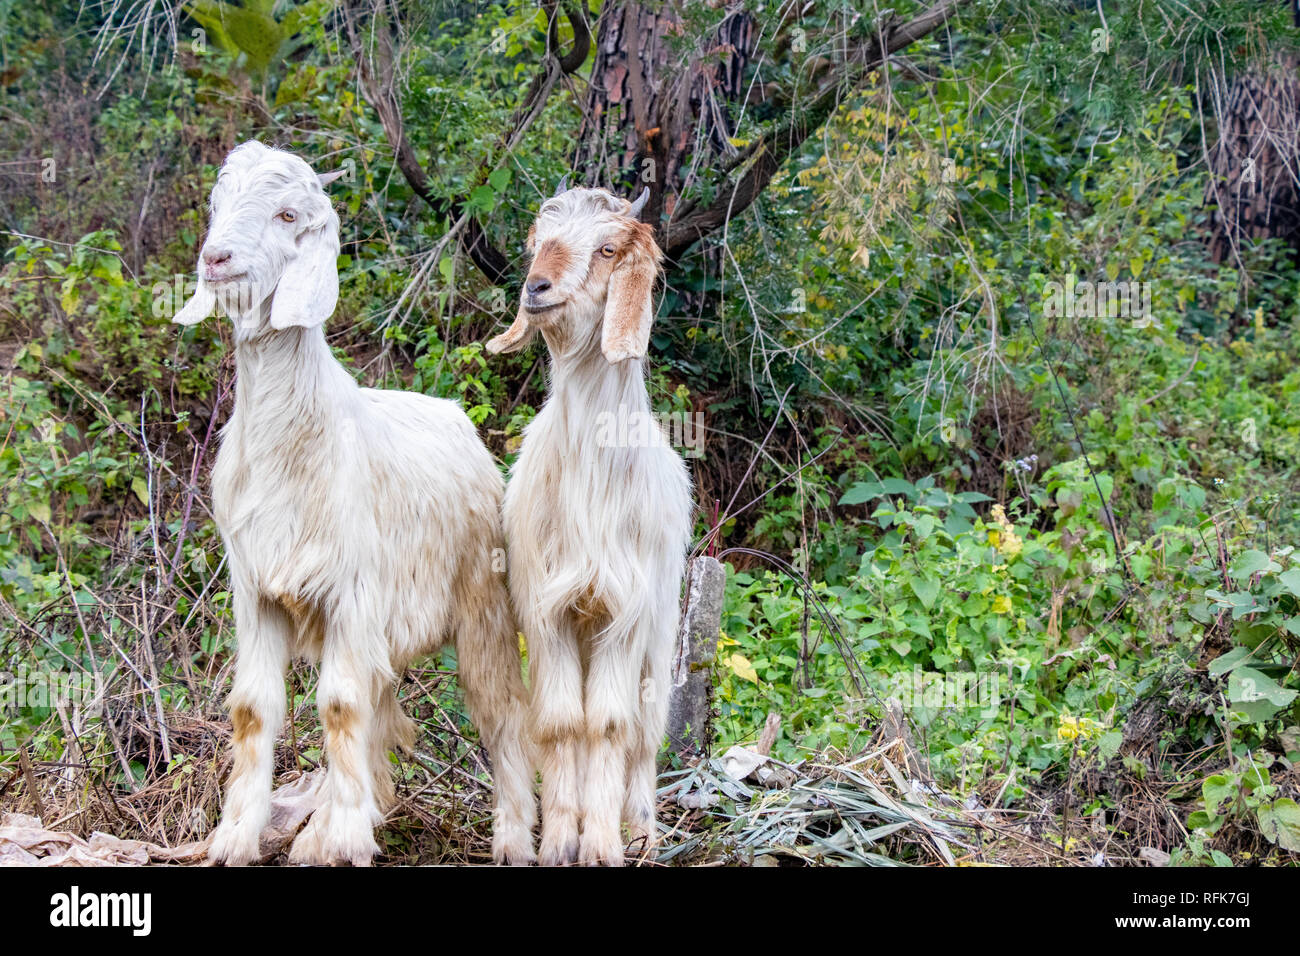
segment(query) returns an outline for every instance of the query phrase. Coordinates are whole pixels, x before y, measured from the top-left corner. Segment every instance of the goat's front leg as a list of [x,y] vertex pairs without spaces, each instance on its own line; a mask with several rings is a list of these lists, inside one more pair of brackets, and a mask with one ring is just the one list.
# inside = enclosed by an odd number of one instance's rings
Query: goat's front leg
[[233,728],[233,764],[221,821],[213,835],[208,854],[209,860],[240,866],[260,859],[259,836],[270,817],[275,737],[284,720],[286,699],[284,681],[292,624],[281,607],[259,596],[252,588],[236,585],[234,595],[237,648],[234,683],[228,702]]
[[529,630],[532,719],[542,779],[541,793],[542,831],[538,860],[541,865],[552,866],[576,862],[579,850],[579,819],[582,784],[580,754],[584,732],[583,703],[583,669],[578,647],[572,635],[547,626]]
[[624,637],[606,632],[593,648],[585,683],[585,749],[583,774],[582,829],[579,859],[583,864],[620,866],[624,861],[624,842],[620,834],[621,813],[625,800],[627,772],[639,704],[641,657]]
[[328,765],[323,803],[291,846],[290,863],[368,865],[378,849],[373,830],[382,818],[376,799],[371,749],[378,695],[389,693],[390,673],[377,673],[366,652],[366,643],[382,639],[377,630],[345,625],[333,628],[326,636],[316,696],[323,724]]

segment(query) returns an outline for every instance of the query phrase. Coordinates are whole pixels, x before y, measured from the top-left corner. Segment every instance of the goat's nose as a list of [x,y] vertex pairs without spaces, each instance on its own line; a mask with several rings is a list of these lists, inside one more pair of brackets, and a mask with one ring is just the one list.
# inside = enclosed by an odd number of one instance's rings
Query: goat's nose
[[204,263],[208,265],[218,265],[226,262],[231,259],[232,254],[230,250],[218,248],[219,249],[204,249],[202,256]]
[[526,290],[529,295],[535,295],[552,288],[552,283],[549,279],[543,278],[530,278],[526,283]]

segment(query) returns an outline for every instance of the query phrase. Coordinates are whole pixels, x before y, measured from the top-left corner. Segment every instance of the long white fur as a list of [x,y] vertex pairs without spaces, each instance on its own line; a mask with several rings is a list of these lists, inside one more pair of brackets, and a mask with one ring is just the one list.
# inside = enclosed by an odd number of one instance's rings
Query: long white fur
[[454,639],[468,708],[493,758],[496,798],[493,855],[498,862],[532,862],[533,765],[525,724],[526,702],[517,637],[504,578],[492,565],[502,543],[500,526],[501,476],[464,412],[453,402],[411,393],[361,388],[332,355],[321,326],[337,302],[338,221],[315,173],[298,157],[249,141],[229,154],[213,190],[209,233],[199,263],[199,290],[175,321],[198,322],[218,302],[235,323],[236,407],[224,430],[212,478],[215,515],[228,553],[238,647],[231,706],[235,755],[221,821],[210,844],[209,858],[235,865],[258,859],[258,837],[270,814],[274,737],[284,724],[286,663],[293,655],[321,662],[317,701],[325,728],[328,767],[322,804],[290,848],[292,861],[366,865],[377,850],[373,830],[394,794],[387,751],[414,743],[414,725],[398,708],[393,681],[410,661]]
[[487,344],[492,352],[519,349],[540,329],[551,356],[550,390],[543,407],[527,428],[506,492],[504,511],[512,597],[528,642],[532,714],[542,772],[541,864],[622,864],[625,850],[621,819],[636,850],[655,843],[655,761],[665,730],[669,677],[692,509],[689,473],[653,417],[643,375],[652,309],[651,292],[659,255],[647,228],[635,223],[637,209],[601,190],[573,189],[544,202],[529,240],[535,255],[528,279],[548,278],[552,288],[533,296],[526,284],[515,326]]

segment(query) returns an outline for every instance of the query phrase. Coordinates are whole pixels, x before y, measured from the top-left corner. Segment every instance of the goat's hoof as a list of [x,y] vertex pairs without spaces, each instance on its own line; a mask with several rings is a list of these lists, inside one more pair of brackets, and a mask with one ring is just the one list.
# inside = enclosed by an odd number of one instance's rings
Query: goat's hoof
[[615,830],[612,836],[595,832],[588,833],[584,831],[579,852],[579,862],[585,866],[622,866],[624,862],[624,847]]
[[259,831],[240,819],[223,819],[212,836],[207,855],[208,861],[229,866],[241,866],[259,861],[261,857],[259,846]]
[[527,866],[537,862],[537,856],[534,850],[531,834],[527,828],[517,827],[507,827],[494,830],[492,854],[496,865]]
[[578,835],[575,828],[573,833],[558,836],[544,826],[538,861],[541,866],[562,866],[576,862],[578,857],[579,845]]
[[324,814],[319,810],[291,845],[289,863],[311,865],[351,865],[361,867],[369,866],[379,849],[374,837],[371,816],[359,808],[342,809],[334,807]]

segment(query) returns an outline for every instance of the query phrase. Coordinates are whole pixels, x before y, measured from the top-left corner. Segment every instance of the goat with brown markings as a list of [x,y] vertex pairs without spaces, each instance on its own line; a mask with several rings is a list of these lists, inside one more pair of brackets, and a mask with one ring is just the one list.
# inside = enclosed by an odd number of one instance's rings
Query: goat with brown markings
[[571,189],[543,202],[528,241],[533,257],[514,325],[486,345],[492,353],[519,350],[539,331],[551,355],[551,380],[544,406],[528,427],[507,487],[504,509],[511,592],[529,646],[533,721],[542,773],[541,863],[622,864],[626,845],[619,822],[628,824],[630,840],[648,849],[655,841],[655,759],[665,731],[670,663],[679,616],[679,596],[691,524],[691,485],[686,467],[651,412],[644,367],[653,317],[652,295],[660,257],[651,226],[637,220],[644,198],[633,205],[602,190]]

